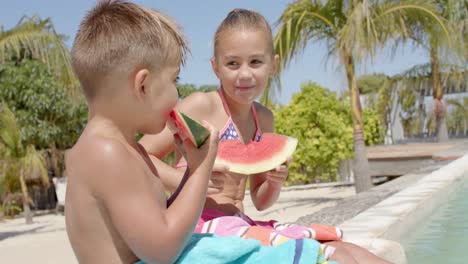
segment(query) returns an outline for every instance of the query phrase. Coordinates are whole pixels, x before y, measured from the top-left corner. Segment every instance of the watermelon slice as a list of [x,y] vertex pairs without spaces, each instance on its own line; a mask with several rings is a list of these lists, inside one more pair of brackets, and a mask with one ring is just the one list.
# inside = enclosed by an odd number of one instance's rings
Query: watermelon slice
[[268,171],[273,169],[287,161],[288,157],[291,157],[297,146],[298,139],[282,135],[271,133],[263,133],[260,142],[253,142],[246,144],[244,144],[238,140],[227,140],[219,142],[217,156],[215,164],[228,167],[231,172],[249,175]]
[[196,121],[185,114],[181,112],[174,109],[170,114],[171,119],[168,120],[168,125],[170,129],[173,133],[178,133],[182,140],[188,139],[198,148],[202,146],[208,137],[210,133],[206,128]]

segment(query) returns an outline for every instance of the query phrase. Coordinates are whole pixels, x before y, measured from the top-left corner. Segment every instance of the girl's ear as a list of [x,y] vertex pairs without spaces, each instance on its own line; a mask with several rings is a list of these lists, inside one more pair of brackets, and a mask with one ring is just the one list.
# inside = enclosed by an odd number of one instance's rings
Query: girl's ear
[[210,61],[211,63],[212,68],[215,74],[218,78],[219,80],[219,70],[215,57],[212,57]]
[[272,77],[278,73],[279,65],[279,55],[275,54],[277,55],[274,55],[273,60],[273,65],[271,77]]
[[132,91],[135,96],[139,99],[143,99],[146,94],[148,93],[149,83],[149,73],[148,69],[140,69],[139,71],[138,69],[134,75],[134,77]]

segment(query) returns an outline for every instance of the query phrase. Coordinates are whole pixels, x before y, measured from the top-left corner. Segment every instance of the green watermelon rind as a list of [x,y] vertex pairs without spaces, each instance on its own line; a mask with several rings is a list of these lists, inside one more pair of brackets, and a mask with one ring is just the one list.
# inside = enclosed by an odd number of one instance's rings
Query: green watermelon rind
[[190,139],[195,146],[199,147],[203,145],[207,139],[210,134],[208,130],[203,126],[199,123],[185,114],[181,112],[179,112],[180,115],[183,119],[185,126],[189,128],[190,134],[188,135]]
[[235,163],[231,161],[217,157],[214,163],[219,166],[224,166],[228,167],[230,172],[241,174],[250,175],[266,172],[274,169],[282,164],[287,161],[288,158],[292,156],[297,146],[298,142],[297,138],[283,136],[287,138],[285,145],[282,150],[276,153],[269,158],[264,160],[249,164],[239,163]]
[[[183,136],[187,137],[192,143],[192,144],[198,148],[202,146],[205,142],[210,134],[208,130],[198,122],[187,115],[179,111],[173,110],[177,118],[174,121],[176,124],[177,129],[184,134]],[[178,126],[184,126],[181,128],[177,127]]]

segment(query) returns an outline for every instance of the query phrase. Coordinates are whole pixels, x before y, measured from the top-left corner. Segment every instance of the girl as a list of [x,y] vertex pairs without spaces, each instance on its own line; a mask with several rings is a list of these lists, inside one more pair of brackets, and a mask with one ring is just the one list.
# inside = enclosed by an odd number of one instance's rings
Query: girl
[[[264,92],[270,78],[275,74],[279,58],[274,52],[271,28],[263,16],[255,12],[242,9],[235,9],[228,14],[216,31],[214,39],[214,56],[211,60],[212,67],[221,84],[217,91],[206,93],[194,93],[179,103],[177,109],[198,120],[206,120],[220,130],[219,140],[239,140],[245,144],[254,141],[261,141],[262,133],[273,132],[274,120],[272,112],[264,106],[254,100]],[[277,200],[283,183],[288,175],[287,164],[283,164],[274,170],[250,176],[232,173],[228,173],[228,168],[214,168],[203,213],[195,232],[207,232],[222,235],[237,235],[248,238],[254,238],[267,245],[277,245],[289,239],[312,238],[319,240],[336,240],[323,246],[325,256],[340,263],[388,263],[373,255],[366,250],[350,243],[341,242],[341,233],[334,228],[319,226],[303,227],[295,225],[283,225],[273,221],[266,222],[254,221],[243,213],[243,203],[248,176],[250,181],[250,192],[253,203],[258,210],[267,209]],[[150,154],[161,159],[174,149],[171,132],[167,129],[160,134],[146,136],[140,141]],[[178,171],[166,166],[167,172],[163,173],[162,180],[168,190],[173,191],[179,184],[183,171]],[[182,159],[176,167],[185,166]],[[160,162],[157,158],[153,162]]]

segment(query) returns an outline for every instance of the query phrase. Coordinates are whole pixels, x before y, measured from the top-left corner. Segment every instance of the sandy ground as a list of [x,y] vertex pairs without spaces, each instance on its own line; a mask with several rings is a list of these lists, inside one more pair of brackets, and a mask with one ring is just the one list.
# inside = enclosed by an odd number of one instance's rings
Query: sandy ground
[[285,191],[281,193],[277,202],[271,207],[263,211],[257,211],[254,206],[249,196],[245,198],[245,213],[255,220],[269,220],[274,219],[283,222],[295,222],[300,216],[311,214],[323,208],[335,205],[340,199],[351,196],[355,194],[354,187],[348,187],[334,187],[318,188],[305,190]]
[[[54,264],[70,264],[77,263],[67,238],[64,219],[63,215],[51,215],[38,216],[34,218],[34,223],[30,225],[24,224],[24,219],[7,220],[0,223],[0,263],[12,263],[21,264],[25,263]],[[293,222],[301,216],[315,212],[325,207],[332,206],[336,204],[339,199],[355,195],[353,187],[327,187],[325,188],[319,188],[303,190],[287,191],[282,192],[279,199],[275,205],[264,211],[258,212],[253,205],[248,195],[246,198],[245,209],[246,213],[254,219],[263,220],[275,219],[284,222]]]

